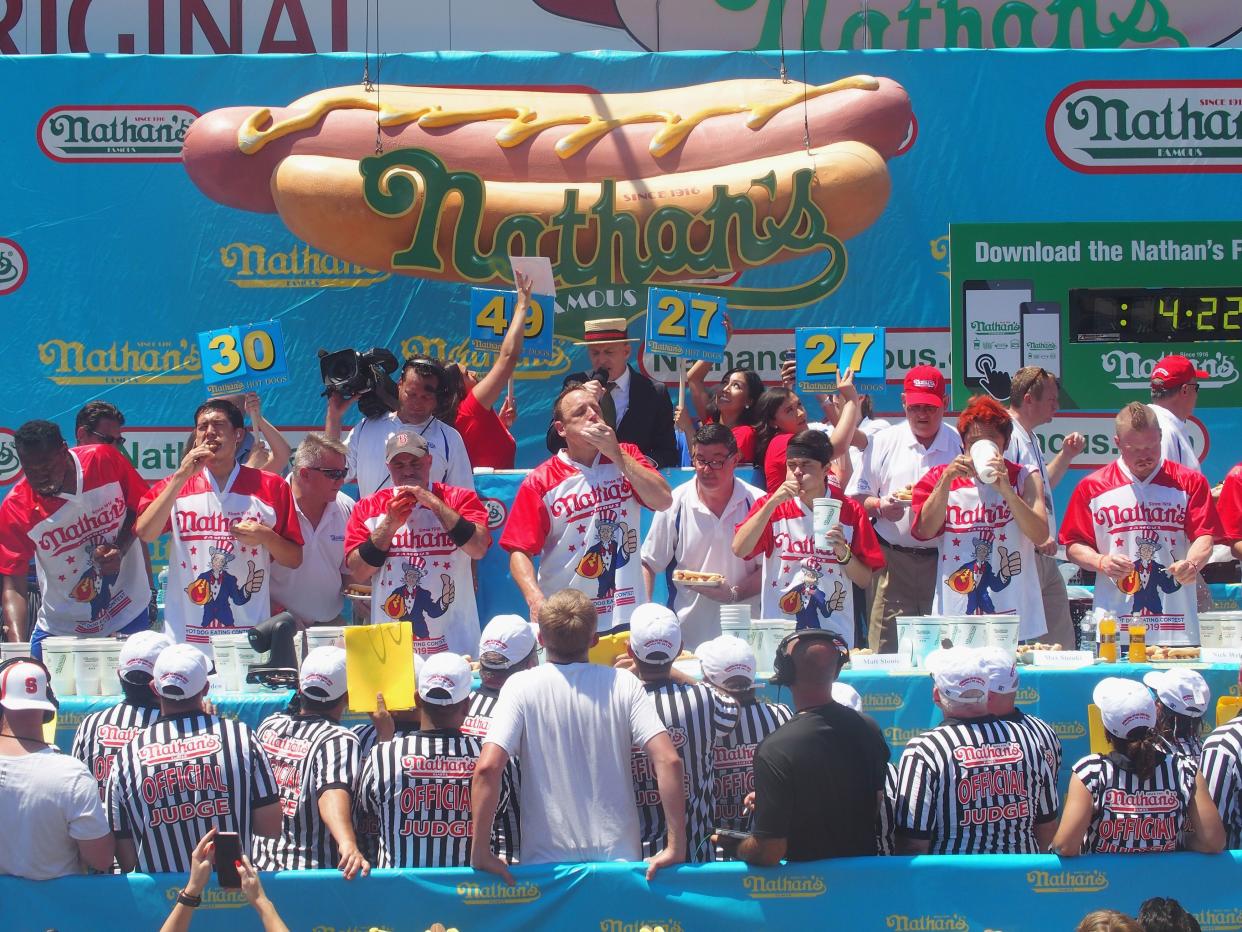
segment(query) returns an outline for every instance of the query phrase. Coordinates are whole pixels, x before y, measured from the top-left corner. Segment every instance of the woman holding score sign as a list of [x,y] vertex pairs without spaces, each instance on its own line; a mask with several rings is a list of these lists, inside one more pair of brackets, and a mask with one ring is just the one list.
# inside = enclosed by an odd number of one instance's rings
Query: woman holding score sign
[[830,481],[841,487],[848,481],[848,450],[861,415],[858,393],[853,385],[854,370],[846,370],[836,386],[844,402],[834,428],[821,423],[808,424],[805,408],[799,397],[790,387],[767,389],[755,404],[755,467],[763,469],[768,493],[774,492],[786,479],[786,450],[794,434],[808,428],[828,434],[833,451],[842,451],[833,464]]
[[[460,362],[445,367],[447,400],[439,416],[461,434],[471,465],[476,468],[513,469],[515,460],[516,443],[509,429],[516,418],[517,410],[511,379],[522,352],[531,301],[532,279],[518,271],[515,276],[517,301],[500,348],[489,370],[480,377]],[[498,414],[492,409],[506,385],[510,390]]]

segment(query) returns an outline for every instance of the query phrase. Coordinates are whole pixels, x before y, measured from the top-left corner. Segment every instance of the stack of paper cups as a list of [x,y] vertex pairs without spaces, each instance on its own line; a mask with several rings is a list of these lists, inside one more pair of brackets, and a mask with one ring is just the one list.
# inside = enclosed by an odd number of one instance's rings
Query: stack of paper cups
[[938,617],[930,616],[917,616],[909,619],[909,635],[911,646],[911,666],[915,668],[923,668],[926,658],[933,652],[941,647],[941,621]]
[[77,695],[86,696],[101,696],[101,680],[103,653],[100,649],[103,645],[101,640],[81,638],[74,640],[73,648],[74,656],[74,675]]
[[1009,658],[1016,660],[1016,651],[1019,643],[1020,617],[1016,614],[1000,614],[984,616],[988,624],[987,635],[987,644],[1004,650]]
[[752,648],[756,654],[757,671],[767,672],[773,669],[777,649],[784,638],[793,633],[796,627],[796,622],[792,620],[777,619],[752,622],[751,627]]
[[1221,625],[1225,612],[1201,612],[1198,616],[1200,635],[1200,646],[1204,648],[1220,648],[1222,644],[1222,638]]
[[0,662],[15,658],[30,656],[30,642],[0,642]]
[[98,650],[100,654],[100,695],[107,696],[120,694],[122,690],[118,676],[120,658],[123,642],[113,637],[103,638],[98,643]]
[[77,639],[72,637],[47,637],[42,642],[43,660],[49,671],[52,689],[57,696],[73,695],[76,691],[74,656],[74,645]]
[[306,649],[308,653],[318,647],[323,646],[332,646],[344,648],[344,626],[315,626],[306,629],[305,633],[306,639]]
[[988,645],[989,633],[989,625],[986,617],[975,615],[945,617],[949,625],[949,637],[954,647],[982,647]]
[[217,636],[213,638],[216,674],[221,688],[226,691],[238,691],[242,688],[239,672],[237,650],[238,645],[247,642],[247,635],[231,634]]
[[248,637],[237,637],[235,650],[237,661],[239,688],[241,692],[258,692],[263,688],[260,684],[246,682],[250,666],[264,664],[270,656],[270,651],[258,652],[250,645]]
[[744,640],[749,640],[751,624],[750,613],[750,606],[747,602],[737,604],[721,604],[719,611],[721,633],[738,637]]

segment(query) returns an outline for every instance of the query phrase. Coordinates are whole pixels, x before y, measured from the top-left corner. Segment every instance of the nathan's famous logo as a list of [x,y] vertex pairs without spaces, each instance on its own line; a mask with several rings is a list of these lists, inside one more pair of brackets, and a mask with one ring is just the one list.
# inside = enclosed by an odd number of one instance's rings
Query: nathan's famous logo
[[21,465],[16,453],[16,448],[13,431],[7,428],[0,428],[0,486],[8,485],[16,481],[22,474]]
[[1066,870],[1061,872],[1038,871],[1029,871],[1026,875],[1026,881],[1034,893],[1096,893],[1108,888],[1109,882],[1106,874],[1099,870]]
[[49,110],[40,120],[37,131],[38,144],[49,158],[64,162],[179,162],[186,133],[190,125],[200,114],[186,106],[138,105],[76,106],[66,105]]
[[1187,172],[1242,171],[1242,81],[1175,81],[1081,82],[1064,89],[1051,104],[1046,122],[1049,144],[1059,159],[1071,169],[1086,173]]
[[[816,277],[791,287],[769,290],[695,286],[698,293],[727,293],[731,307],[782,309],[812,304],[835,291],[845,275],[845,248],[828,230],[828,216],[814,198],[823,185],[812,167],[798,169],[779,181],[782,196],[790,185],[788,195],[778,200],[778,178],[774,171],[753,179],[745,193],[731,194],[725,185],[716,186],[709,206],[697,212],[671,205],[658,208],[645,224],[627,211],[618,209],[617,181],[601,180],[597,197],[588,205],[579,204],[579,190],[566,189],[560,210],[550,214],[512,213],[500,220],[490,249],[478,239],[487,205],[483,178],[469,171],[449,171],[439,157],[426,149],[400,149],[361,160],[362,196],[368,208],[382,218],[400,218],[420,208],[407,246],[391,255],[394,270],[481,283],[492,281],[519,237],[532,255],[537,244],[555,242],[558,253],[553,260],[559,282],[570,289],[610,281],[651,282],[715,278],[794,256],[822,256],[825,265]],[[455,235],[446,254],[440,234],[450,207]],[[771,201],[764,224],[758,224],[754,197],[765,196]],[[692,228],[705,237],[698,249],[689,241]],[[578,241],[590,241],[592,252],[582,255]]]
[[768,876],[754,874],[746,874],[743,878],[743,885],[749,897],[754,899],[789,898],[816,898],[826,893],[826,884],[822,876],[814,875]]
[[217,754],[221,751],[222,745],[219,737],[210,734],[176,738],[164,743],[152,743],[138,749],[138,756],[143,765],[150,766],[177,761],[185,761]]
[[1027,705],[1037,703],[1040,699],[1040,695],[1037,689],[1033,687],[1020,687],[1016,694],[1015,703],[1021,705]]
[[1073,740],[1080,739],[1087,734],[1087,730],[1084,724],[1078,721],[1056,721],[1048,723],[1060,740]]
[[1235,932],[1242,929],[1242,907],[1224,909],[1206,909],[1193,914],[1203,932]]
[[466,905],[499,905],[529,903],[539,899],[541,891],[538,885],[530,882],[520,883],[512,886],[499,882],[486,884],[470,883],[461,883],[456,886],[456,893]]
[[[1150,386],[1150,376],[1164,352],[1156,348],[1150,351],[1114,349],[1101,354],[1100,361],[1103,371],[1113,376],[1112,385],[1121,390],[1148,390]],[[1208,378],[1199,381],[1200,388],[1219,388],[1227,386],[1238,380],[1239,374],[1233,358],[1225,352],[1209,350],[1191,350],[1184,353],[1196,368],[1208,372]]]
[[894,711],[899,709],[905,704],[902,694],[892,693],[863,694],[863,708],[868,711]]
[[503,501],[496,498],[488,497],[482,499],[482,501],[487,513],[487,524],[489,529],[494,530],[503,526],[507,516],[507,509]]
[[985,334],[1001,333],[1006,334],[1016,333],[1020,331],[1021,327],[1020,323],[1016,322],[992,321],[982,321],[976,320],[971,322],[971,330],[976,333]]
[[969,932],[970,926],[965,917],[955,913],[951,915],[938,914],[934,915],[923,915],[891,914],[886,916],[885,923],[887,928],[896,932]]
[[[447,363],[460,363],[475,371],[485,371],[495,364],[493,354],[474,350],[468,337],[450,346],[444,338],[418,335],[403,339],[400,348],[400,358],[407,358],[414,355],[422,355],[443,360]],[[570,370],[570,360],[565,348],[573,343],[569,338],[554,336],[554,356],[549,359],[537,357],[524,357],[518,361],[514,374],[514,379],[543,380],[563,375]]]
[[376,271],[318,251],[307,245],[293,245],[278,249],[255,243],[233,242],[219,248],[221,266],[233,273],[230,283],[242,288],[289,288],[366,287],[389,278],[391,273]]
[[89,347],[82,342],[54,339],[37,345],[39,363],[51,368],[48,376],[56,385],[116,385],[187,384],[201,379],[201,360],[196,342],[181,338],[175,344],[170,341],[113,341],[109,344]]
[[[201,892],[202,904],[200,908],[213,909],[237,908],[247,906],[249,901],[240,890],[230,890],[209,886]],[[169,903],[176,901],[183,888],[178,886],[173,886],[165,889],[165,898]]]
[[684,932],[683,927],[677,919],[665,918],[667,919],[646,920],[602,919],[599,924],[599,932]]
[[26,278],[28,263],[25,253],[18,243],[10,239],[0,237],[0,296],[16,291],[22,284]]
[[884,736],[888,744],[892,746],[899,747],[905,745],[914,738],[923,733],[924,729],[904,729],[894,725],[888,726],[883,729]]

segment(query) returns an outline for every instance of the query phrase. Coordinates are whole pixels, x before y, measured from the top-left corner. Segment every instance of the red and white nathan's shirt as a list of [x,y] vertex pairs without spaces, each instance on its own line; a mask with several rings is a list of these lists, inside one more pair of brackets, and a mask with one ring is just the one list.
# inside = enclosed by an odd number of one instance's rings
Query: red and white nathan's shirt
[[[431,510],[419,503],[393,539],[387,560],[372,578],[371,623],[410,621],[413,626],[415,652],[425,656],[447,650],[463,654],[476,653],[480,631],[472,573],[472,559],[454,543],[449,533]],[[379,525],[396,490],[387,487],[356,504],[346,528],[345,550],[348,554],[362,544]],[[433,482],[429,490],[462,517],[486,529],[487,511],[474,491]]]
[[[571,461],[564,449],[535,468],[520,485],[499,545],[509,552],[520,551],[539,558],[537,581],[544,595],[570,587],[592,596],[598,615],[598,630],[605,631],[627,623],[643,585],[638,536],[642,503],[617,464],[599,454],[589,466]],[[622,443],[621,450],[643,466],[656,472],[654,464],[634,445]]]
[[1201,535],[1220,536],[1219,520],[1211,501],[1209,485],[1203,475],[1166,460],[1144,481],[1137,480],[1120,459],[1092,473],[1075,488],[1059,533],[1062,544],[1084,543],[1102,554],[1124,554],[1134,560],[1135,570],[1117,582],[1098,573],[1094,594],[1094,605],[1116,613],[1122,626],[1127,627],[1132,616],[1145,622],[1148,642],[1160,644],[1199,644],[1199,634],[1195,585],[1181,586],[1167,571],[1172,563],[1186,558],[1189,546]]
[[[831,548],[819,549],[815,547],[812,510],[798,498],[778,505],[748,560],[762,554],[761,617],[768,620],[797,620],[797,629],[818,628],[835,630],[852,648],[854,641],[854,614],[853,587],[844,567],[839,564]],[[874,571],[886,565],[875,533],[861,506],[834,486],[828,485],[827,495],[841,502],[840,522],[845,540],[856,558]],[[760,510],[771,496],[767,495],[755,503],[747,519]]]
[[[940,562],[934,606],[938,615],[1018,614],[1020,639],[1036,638],[1047,631],[1033,542],[1022,532],[1013,513],[994,486],[964,476],[953,480],[948,494],[945,521],[938,541]],[[916,526],[920,512],[947,466],[933,467],[915,487],[912,504]],[[1006,460],[1009,481],[1015,490],[1021,490],[1032,470]]]
[[133,622],[149,603],[151,594],[140,542],[134,542],[123,555],[118,575],[103,575],[91,558],[100,543],[114,543],[126,521],[127,511],[136,511],[148,488],[126,457],[108,445],[93,445],[69,450],[77,492],[46,497],[35,492],[23,477],[0,505],[0,573],[25,577],[30,559],[35,559],[41,597],[36,625],[54,635],[69,636],[108,635]]
[[[187,480],[178,493],[165,532],[171,532],[165,611],[165,630],[177,641],[206,646],[213,635],[226,634],[256,626],[270,616],[270,554],[265,547],[243,545],[232,533],[233,526],[243,520],[258,521],[274,529],[278,535],[301,546],[303,539],[289,486],[278,475],[238,465],[221,488],[206,468]],[[145,510],[171,480],[171,476],[155,484],[141,502],[140,511]]]
[[1223,543],[1231,545],[1232,543],[1242,539],[1242,462],[1232,468],[1226,476],[1218,502],[1218,508],[1223,531]]

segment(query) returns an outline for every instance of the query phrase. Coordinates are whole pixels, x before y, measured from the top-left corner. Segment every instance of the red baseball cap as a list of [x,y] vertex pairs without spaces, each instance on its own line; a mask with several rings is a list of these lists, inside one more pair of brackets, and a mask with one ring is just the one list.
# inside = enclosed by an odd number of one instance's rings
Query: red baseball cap
[[905,376],[903,386],[904,400],[907,405],[933,405],[939,407],[944,407],[945,384],[943,375],[937,367],[928,365],[920,365],[909,370]]
[[1189,383],[1193,380],[1208,378],[1210,374],[1205,371],[1196,369],[1189,359],[1184,356],[1175,354],[1163,357],[1157,364],[1153,370],[1150,378],[1151,386],[1159,390],[1166,390],[1179,388]]

